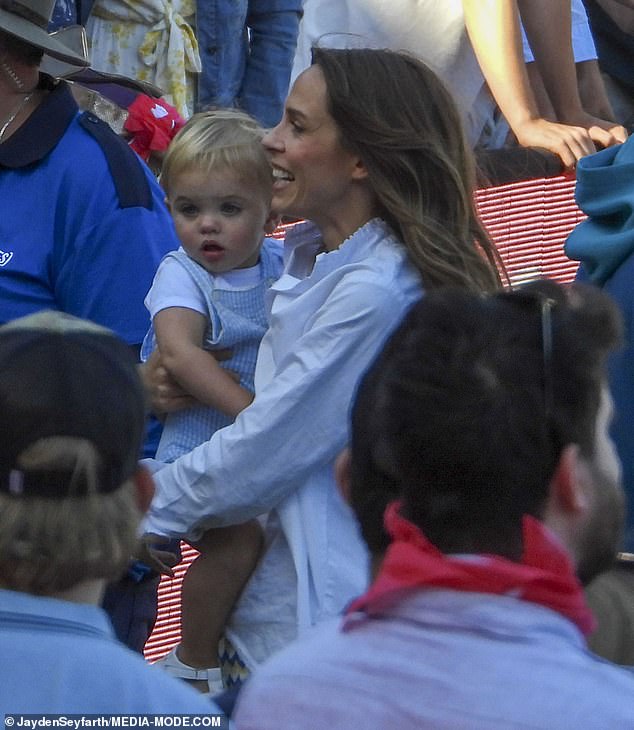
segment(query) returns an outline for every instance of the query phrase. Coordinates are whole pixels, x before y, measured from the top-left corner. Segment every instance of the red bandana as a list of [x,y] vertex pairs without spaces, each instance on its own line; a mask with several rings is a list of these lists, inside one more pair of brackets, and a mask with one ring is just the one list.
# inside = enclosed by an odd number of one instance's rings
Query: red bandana
[[523,522],[523,537],[524,553],[520,564],[495,555],[470,556],[466,558],[445,556],[427,539],[417,527],[399,515],[400,502],[393,502],[387,508],[384,517],[386,530],[392,538],[378,576],[368,591],[349,606],[347,613],[362,611],[368,614],[379,613],[386,604],[396,601],[405,591],[425,587],[437,587],[491,594],[505,594],[545,606],[566,616],[587,636],[595,629],[595,620],[584,599],[583,591],[566,552],[554,537],[538,520],[525,516]]

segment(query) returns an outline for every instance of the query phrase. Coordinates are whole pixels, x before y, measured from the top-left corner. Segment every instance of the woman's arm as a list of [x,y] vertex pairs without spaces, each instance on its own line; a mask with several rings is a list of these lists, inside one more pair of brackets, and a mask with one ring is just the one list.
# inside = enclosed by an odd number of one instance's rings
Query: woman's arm
[[153,474],[158,489],[144,525],[144,531],[171,536],[186,535],[203,522],[208,526],[238,523],[268,511],[305,483],[310,475],[332,464],[347,440],[348,412],[357,382],[414,299],[414,294],[403,294],[393,282],[384,283],[375,279],[370,282],[341,282],[311,321],[308,329],[276,364],[274,376],[258,393],[253,403],[239,415],[233,424],[216,432],[211,439]]
[[207,321],[204,315],[196,311],[182,307],[169,307],[158,312],[153,319],[157,342],[163,366],[179,385],[199,402],[234,417],[252,402],[253,394],[238,384],[230,373],[221,368],[211,352],[204,350],[202,345],[207,325]]
[[625,141],[627,134],[624,128],[614,122],[593,115],[585,111],[582,103],[574,59],[570,29],[571,25],[571,8],[569,0],[517,0],[523,24],[533,52],[545,88],[559,122],[584,127],[593,141],[604,147]]

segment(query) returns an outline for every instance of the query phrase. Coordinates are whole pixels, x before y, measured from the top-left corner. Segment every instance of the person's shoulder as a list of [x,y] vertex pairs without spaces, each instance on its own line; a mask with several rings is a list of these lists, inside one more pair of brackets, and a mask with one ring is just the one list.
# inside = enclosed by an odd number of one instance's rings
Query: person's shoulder
[[153,206],[155,190],[152,189],[156,183],[151,176],[150,172],[122,137],[116,134],[108,124],[91,112],[85,111],[77,117],[77,124],[85,134],[95,142],[102,152],[114,184],[119,202],[120,208],[139,207],[151,209]]
[[93,677],[93,688],[95,692],[95,701],[98,705],[97,695],[102,695],[110,700],[115,708],[120,707],[122,712],[159,712],[198,714],[208,714],[220,711],[206,698],[185,683],[174,678],[158,667],[148,665],[144,658],[115,641],[93,646],[92,659],[87,657],[82,665],[87,675]]
[[335,253],[341,257],[341,262],[347,270],[360,272],[365,278],[375,280],[380,286],[382,282],[386,287],[391,288],[395,279],[412,278],[419,279],[411,263],[405,246],[397,237],[389,225],[384,221],[378,218],[373,218],[342,243],[339,249]]
[[[198,284],[194,272],[194,267],[199,265],[190,259],[184,251],[179,248],[164,255],[157,268],[152,285],[154,293],[167,291],[171,292],[181,290],[184,286],[187,291]],[[213,283],[213,278],[200,267],[202,275],[210,287]]]
[[390,306],[394,312],[400,307],[408,307],[423,294],[420,277],[405,255],[389,246],[383,250],[375,251],[373,255],[355,263],[342,267],[337,288],[346,290],[351,300],[356,299],[360,303],[366,303],[378,309],[384,306]]
[[574,682],[574,695],[580,699],[577,705],[578,716],[574,726],[578,728],[608,727],[613,728],[634,728],[634,671],[614,664],[588,652],[586,666]]
[[175,270],[181,272],[187,271],[189,262],[191,261],[184,250],[179,246],[178,248],[167,252],[162,258],[156,272]]
[[310,634],[281,650],[259,667],[247,681],[239,696],[234,716],[238,727],[247,729],[271,730],[279,726],[286,728],[301,726],[307,715],[311,716],[313,722],[326,727],[361,727],[360,720],[369,720],[369,715],[362,710],[361,717],[351,717],[351,708],[364,705],[346,705],[347,700],[359,699],[361,691],[358,678],[350,668],[355,663],[354,648],[351,652],[346,635],[341,633],[341,618],[336,618],[312,629]]

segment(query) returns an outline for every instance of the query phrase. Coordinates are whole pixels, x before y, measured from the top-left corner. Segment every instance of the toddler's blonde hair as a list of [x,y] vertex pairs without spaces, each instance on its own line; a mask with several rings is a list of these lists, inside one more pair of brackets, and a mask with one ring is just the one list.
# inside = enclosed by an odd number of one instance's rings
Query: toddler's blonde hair
[[270,202],[272,191],[272,168],[267,154],[262,144],[263,129],[256,120],[244,112],[234,109],[219,109],[194,114],[170,144],[163,163],[160,181],[169,198],[170,186],[178,175],[193,169],[205,173],[228,169],[239,175],[250,179],[255,178],[261,187],[264,197]]

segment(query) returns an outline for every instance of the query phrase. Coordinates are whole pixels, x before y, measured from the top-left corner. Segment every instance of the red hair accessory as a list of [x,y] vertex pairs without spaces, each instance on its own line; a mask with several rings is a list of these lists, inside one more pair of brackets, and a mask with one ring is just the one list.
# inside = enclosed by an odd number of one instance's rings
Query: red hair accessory
[[164,152],[177,132],[184,126],[185,122],[176,109],[162,99],[152,98],[144,94],[139,94],[132,104],[128,107],[128,117],[124,125],[124,130],[131,136],[130,147],[147,162],[152,152]]

